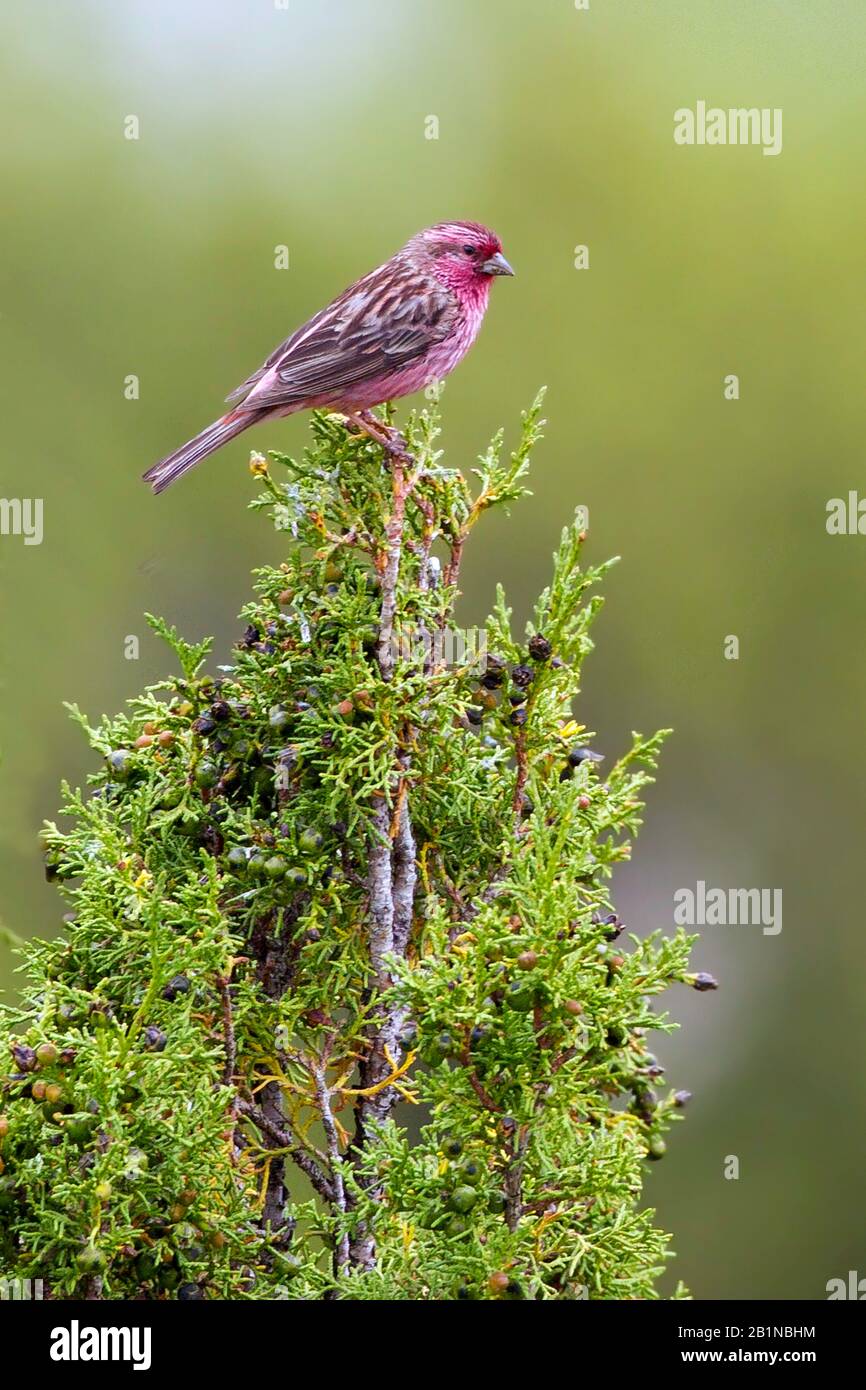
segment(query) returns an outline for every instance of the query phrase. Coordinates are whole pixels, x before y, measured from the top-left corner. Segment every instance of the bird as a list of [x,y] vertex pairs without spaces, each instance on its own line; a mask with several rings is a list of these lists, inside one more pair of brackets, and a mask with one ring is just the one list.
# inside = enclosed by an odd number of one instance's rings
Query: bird
[[475,221],[441,222],[418,233],[387,261],[362,277],[283,341],[259,368],[225,399],[238,404],[142,475],[159,494],[197,464],[251,426],[309,409],[326,409],[345,415],[347,428],[368,434],[393,454],[402,448],[399,435],[370,413],[375,406],[411,394],[450,374],[476,340],[487,308],[493,278],[514,274],[495,232]]

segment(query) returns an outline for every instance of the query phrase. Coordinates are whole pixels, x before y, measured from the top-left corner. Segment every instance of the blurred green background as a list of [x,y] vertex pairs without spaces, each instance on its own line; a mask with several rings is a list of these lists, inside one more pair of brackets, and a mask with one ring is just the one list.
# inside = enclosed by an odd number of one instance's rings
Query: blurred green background
[[[248,447],[302,448],[304,417],[244,437],[158,500],[138,480],[143,469],[219,413],[222,399],[298,322],[427,223],[466,216],[495,226],[519,275],[497,285],[481,341],[445,390],[445,440],[452,462],[466,467],[500,421],[513,431],[518,411],[547,382],[549,433],[535,460],[532,499],[481,527],[467,555],[464,620],[481,621],[500,577],[522,617],[547,576],[550,550],[577,503],[589,506],[592,560],[618,552],[579,713],[614,755],[631,730],[675,726],[634,861],[619,875],[618,902],[632,929],[672,928],[674,890],[696,884],[783,889],[783,932],[773,938],[750,926],[705,928],[695,963],[722,977],[718,995],[676,994],[680,1035],[658,1044],[671,1081],[696,1097],[647,1187],[679,1254],[674,1268],[699,1298],[824,1298],[827,1279],[866,1267],[866,1220],[860,1182],[866,1127],[862,881],[865,538],[826,534],[826,502],[862,485],[866,111],[863,1],[596,0],[582,13],[568,0],[289,0],[57,3],[8,0],[0,65],[2,220],[0,307],[4,394],[0,496],[44,498],[44,544],[0,536],[3,647],[0,698],[0,916],[21,934],[53,932],[64,906],[42,875],[36,831],[55,812],[59,779],[82,780],[92,760],[60,706],[68,698],[96,716],[164,673],[166,659],[140,615],[160,611],[191,636],[214,631],[224,661],[253,564],[280,559],[279,540],[249,513]],[[674,109],[696,103],[783,108],[784,150],[774,159],[755,148],[678,148],[672,138]],[[13,956],[0,944],[0,984],[14,988]],[[726,374],[740,375],[740,400],[723,399]],[[740,660],[723,659],[726,635],[740,637]],[[590,269],[573,268],[575,245],[589,245]],[[140,636],[140,660],[123,657],[128,634]],[[726,1155],[739,1157],[740,1180],[724,1179]],[[124,399],[127,375],[140,377],[140,399]],[[278,244],[289,246],[290,269],[273,268]],[[123,138],[129,114],[140,118],[140,140]],[[426,116],[439,117],[439,140],[424,139]]]

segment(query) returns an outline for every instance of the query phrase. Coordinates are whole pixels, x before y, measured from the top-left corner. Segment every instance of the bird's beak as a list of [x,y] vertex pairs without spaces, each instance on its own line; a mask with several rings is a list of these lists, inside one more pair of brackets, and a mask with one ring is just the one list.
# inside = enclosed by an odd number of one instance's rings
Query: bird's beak
[[497,275],[513,276],[515,272],[500,251],[486,260],[478,267],[481,272],[492,276]]

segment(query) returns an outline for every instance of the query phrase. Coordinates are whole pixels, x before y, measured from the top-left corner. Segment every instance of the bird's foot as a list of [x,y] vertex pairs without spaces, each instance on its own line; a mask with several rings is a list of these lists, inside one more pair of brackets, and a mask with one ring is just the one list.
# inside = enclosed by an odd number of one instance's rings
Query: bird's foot
[[346,416],[347,427],[360,431],[366,434],[381,446],[391,459],[406,464],[412,464],[414,460],[404,436],[398,431],[385,424],[368,411],[359,411]]

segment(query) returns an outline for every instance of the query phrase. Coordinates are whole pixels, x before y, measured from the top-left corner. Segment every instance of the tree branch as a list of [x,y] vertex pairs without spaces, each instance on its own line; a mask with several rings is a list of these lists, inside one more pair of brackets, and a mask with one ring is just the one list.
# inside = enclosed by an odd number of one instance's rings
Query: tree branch
[[[407,792],[410,757],[404,746],[396,758],[397,785],[396,812],[391,820],[388,795],[378,794],[373,798],[373,828],[368,871],[369,947],[376,988],[380,993],[388,989],[393,981],[386,961],[389,953],[405,954],[411,932],[417,876],[416,849]],[[376,1003],[369,1052],[360,1067],[361,1089],[373,1093],[359,1097],[355,1110],[355,1130],[351,1147],[357,1165],[375,1125],[385,1122],[399,1094],[391,1085],[374,1090],[393,1071],[389,1058],[399,1049],[399,1038],[408,1016],[406,1007]],[[386,527],[386,556],[382,577],[378,659],[382,680],[391,681],[394,673],[393,633],[406,517],[406,502],[422,473],[420,467],[407,479],[404,465],[409,459],[396,457],[392,464],[392,508]],[[351,1244],[350,1260],[364,1269],[372,1266],[375,1256],[375,1237],[365,1222]],[[380,1189],[377,1180],[368,1176],[361,1180],[368,1194],[375,1199]]]
[[[326,1141],[332,1180],[333,1203],[342,1214],[347,1212],[347,1201],[342,1169],[343,1160],[340,1151],[338,1134],[331,1107],[331,1091],[328,1086],[326,1076],[327,1059],[335,1035],[331,1033],[327,1037],[319,1060],[312,1064],[311,1070],[315,1085],[317,1104],[321,1114]],[[348,1235],[344,1228],[340,1235],[335,1254],[336,1273],[340,1271],[349,1261],[349,1244]]]
[[238,1113],[246,1116],[265,1134],[274,1141],[274,1145],[286,1151],[302,1172],[306,1175],[317,1192],[329,1203],[334,1203],[336,1194],[334,1187],[313,1157],[298,1144],[297,1138],[261,1107],[239,1098],[236,1106]]

